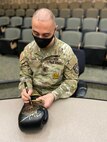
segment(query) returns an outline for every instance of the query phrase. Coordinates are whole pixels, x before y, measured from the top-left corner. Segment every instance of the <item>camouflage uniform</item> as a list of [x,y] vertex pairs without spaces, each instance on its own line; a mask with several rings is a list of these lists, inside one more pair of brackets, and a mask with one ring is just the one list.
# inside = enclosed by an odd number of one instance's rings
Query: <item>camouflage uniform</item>
[[[62,41],[56,38],[55,39],[54,45],[47,48],[42,49],[38,47],[35,41],[33,41],[25,47],[24,51],[21,53],[20,60],[20,77],[23,78],[23,76],[26,80],[27,86],[30,90],[31,87],[34,91],[32,95],[36,95],[39,96],[44,95],[51,92],[52,93],[54,94],[55,98],[55,99],[62,98],[66,98],[72,95],[75,91],[77,87],[78,77],[78,63],[77,59],[72,50],[71,47]],[[21,81],[19,85],[19,89],[21,89],[25,88],[23,81]]]

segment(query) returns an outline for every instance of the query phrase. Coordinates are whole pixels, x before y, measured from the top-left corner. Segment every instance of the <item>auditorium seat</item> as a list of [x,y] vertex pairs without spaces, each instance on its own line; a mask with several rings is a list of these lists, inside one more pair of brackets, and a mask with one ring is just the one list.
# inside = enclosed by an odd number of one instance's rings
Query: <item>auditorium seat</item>
[[32,17],[35,11],[34,9],[27,9],[25,13],[25,16],[28,17]]
[[84,10],[81,8],[75,8],[77,9],[73,9],[72,12],[72,17],[81,18],[85,17],[84,16]]
[[28,3],[23,2],[21,3],[20,4],[19,8],[22,9],[26,10],[28,7]]
[[88,8],[92,8],[92,2],[90,1],[82,1],[81,4],[81,8],[85,10],[90,9]]
[[0,27],[7,26],[8,26],[10,22],[10,18],[7,16],[4,16],[0,17]]
[[0,16],[0,37],[3,37],[4,35],[4,33],[6,29],[10,22],[10,18],[6,16],[2,16],[1,18]]
[[82,33],[78,31],[63,31],[61,35],[61,40],[65,42],[73,48],[80,48],[81,47],[82,37]]
[[76,1],[73,1],[69,3],[68,7],[72,10],[78,8],[80,8],[80,2]]
[[32,18],[30,17],[24,17],[23,22],[23,24],[21,28],[31,28],[32,27],[31,20],[32,22]]
[[9,27],[19,27],[20,28],[22,26],[23,22],[23,18],[18,16],[13,16],[15,17],[11,17]]
[[19,4],[15,2],[16,3],[12,3],[11,6],[11,8],[17,10],[15,9],[19,9]]
[[105,9],[101,9],[100,12],[100,19],[103,18],[107,18],[107,8],[103,8]]
[[105,61],[107,48],[107,34],[100,32],[89,32],[84,35],[83,43],[83,47],[86,54],[86,64],[94,65],[98,65],[103,66]]
[[0,17],[5,15],[5,10],[1,8],[0,9]]
[[57,6],[59,10],[62,9],[67,9],[68,7],[68,2],[61,2],[57,4]]
[[99,18],[99,10],[96,8],[90,8],[86,10],[85,17],[88,18],[86,17],[93,18]]
[[55,19],[57,26],[58,24],[58,29],[64,29],[65,27],[65,18],[60,17],[56,17]]
[[59,17],[59,10],[56,8],[52,8],[51,10],[53,13],[55,17]]
[[48,6],[48,4],[44,2],[39,2],[38,5],[38,9],[43,8],[47,8]]
[[97,31],[98,29],[98,24],[99,20],[96,18],[84,18],[82,22],[82,31],[84,35],[87,31],[88,32]]
[[11,8],[11,5],[8,3],[4,3],[3,5],[3,9],[6,10]]
[[7,9],[5,12],[5,16],[12,17],[16,15],[14,14],[16,14],[14,9]]
[[107,18],[101,18],[99,24],[99,31],[102,32],[107,33]]
[[57,9],[58,7],[56,6],[58,6],[56,2],[49,2],[47,5],[47,6],[50,10],[53,9]]
[[35,9],[35,11],[38,7],[37,3],[29,3],[28,6],[29,9]]
[[88,32],[90,33],[86,33],[84,37],[84,47],[86,48],[90,48],[95,49],[93,48],[97,49],[95,48],[99,49],[102,48],[100,49],[105,49],[106,48],[107,34],[100,32]]
[[16,16],[24,17],[25,15],[25,9],[17,9],[16,12]]
[[21,40],[18,40],[18,55],[20,55],[20,54],[23,50],[26,45],[30,42],[34,40],[34,39],[32,35],[32,29],[28,28],[30,29],[22,29]]
[[62,17],[67,19],[67,18],[71,17],[71,10],[67,8],[63,8],[59,10],[59,17]]
[[93,7],[99,10],[100,10],[106,7],[106,3],[103,1],[96,1],[93,3]]
[[81,28],[81,19],[80,18],[70,17],[72,18],[67,18],[66,23],[65,31],[66,30],[79,31]]
[[20,29],[16,28],[6,28],[6,30],[4,34],[4,38],[1,38],[0,41],[0,52],[1,54],[16,55],[17,53],[17,43],[19,38],[20,40],[20,33],[21,33]]

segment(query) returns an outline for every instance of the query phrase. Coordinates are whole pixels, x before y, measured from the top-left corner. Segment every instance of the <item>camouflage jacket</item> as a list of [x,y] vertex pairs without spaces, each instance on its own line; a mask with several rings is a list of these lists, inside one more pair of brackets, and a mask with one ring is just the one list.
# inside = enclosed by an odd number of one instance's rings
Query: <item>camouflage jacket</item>
[[72,50],[72,48],[68,45],[62,41],[56,38],[55,41],[54,45],[45,49],[40,49],[37,45],[35,41],[33,41],[26,46],[20,56],[20,78],[19,89],[21,89],[25,88],[22,78],[25,78],[27,85],[28,88],[32,88],[38,95],[44,95],[48,93],[52,93],[54,94],[56,99],[61,98],[66,98],[72,95],[75,91],[77,87],[78,77],[78,70],[79,72],[78,66],[78,62],[76,57]]

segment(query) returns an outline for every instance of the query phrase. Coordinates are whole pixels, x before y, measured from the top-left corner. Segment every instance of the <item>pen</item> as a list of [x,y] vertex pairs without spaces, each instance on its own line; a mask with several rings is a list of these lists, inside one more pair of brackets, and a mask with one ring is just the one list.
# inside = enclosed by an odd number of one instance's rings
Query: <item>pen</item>
[[[26,82],[24,82],[24,84],[27,94],[28,92],[28,90]],[[30,97],[29,102],[33,107],[33,104],[31,98]]]
[[30,98],[29,103],[33,106],[32,100]]

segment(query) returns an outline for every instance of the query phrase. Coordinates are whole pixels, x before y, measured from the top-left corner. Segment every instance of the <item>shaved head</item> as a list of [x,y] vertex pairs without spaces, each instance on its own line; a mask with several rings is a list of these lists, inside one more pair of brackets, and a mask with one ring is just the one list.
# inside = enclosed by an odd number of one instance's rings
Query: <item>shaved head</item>
[[55,26],[56,26],[55,17],[51,10],[50,10],[46,8],[40,8],[42,9],[38,9],[33,15],[33,19],[35,19],[39,21],[52,21]]

